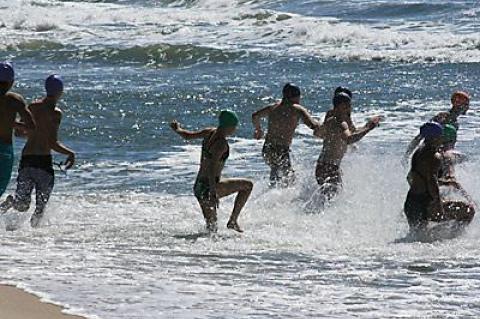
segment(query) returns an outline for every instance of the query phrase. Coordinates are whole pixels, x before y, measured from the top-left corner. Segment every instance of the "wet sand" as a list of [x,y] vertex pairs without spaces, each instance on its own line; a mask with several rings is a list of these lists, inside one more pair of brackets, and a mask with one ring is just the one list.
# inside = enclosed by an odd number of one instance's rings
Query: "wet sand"
[[39,298],[22,290],[12,286],[0,285],[0,319],[77,319],[86,319],[83,317],[73,316],[62,313],[62,308],[52,304],[41,302]]

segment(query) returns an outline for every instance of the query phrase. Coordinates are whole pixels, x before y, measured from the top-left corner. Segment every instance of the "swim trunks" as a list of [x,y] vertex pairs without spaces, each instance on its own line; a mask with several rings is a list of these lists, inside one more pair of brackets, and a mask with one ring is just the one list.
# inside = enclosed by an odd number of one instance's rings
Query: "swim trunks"
[[14,198],[13,207],[20,211],[27,211],[31,202],[31,195],[34,189],[36,194],[36,213],[43,213],[45,207],[49,199],[54,186],[54,179],[53,161],[50,155],[43,156],[29,155],[22,157],[20,164],[18,177],[17,180],[17,187]]
[[278,181],[289,176],[293,175],[294,171],[293,172],[290,156],[290,149],[288,146],[271,143],[265,143],[262,151],[265,162],[271,167],[270,181]]
[[14,159],[14,154],[12,145],[6,144],[0,142],[0,196],[2,196],[6,189],[10,181],[11,177]]
[[[210,190],[209,182],[207,178],[197,178],[194,185],[194,194],[198,201],[204,201],[209,200]],[[217,182],[218,184],[219,180],[217,177]]]
[[431,196],[427,194],[416,194],[410,191],[407,196],[406,200],[404,204],[404,212],[407,218],[410,227],[417,228],[427,223],[429,214],[428,210],[432,200]]
[[335,164],[326,162],[318,161],[316,169],[316,175],[317,183],[321,186],[321,190],[323,194],[327,195],[329,197],[333,197],[337,193],[338,193],[342,186],[342,172],[339,166]]

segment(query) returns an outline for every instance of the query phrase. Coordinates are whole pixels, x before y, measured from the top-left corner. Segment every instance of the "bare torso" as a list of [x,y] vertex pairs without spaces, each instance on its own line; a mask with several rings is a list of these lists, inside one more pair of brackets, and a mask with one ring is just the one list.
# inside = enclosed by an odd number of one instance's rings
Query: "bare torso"
[[17,116],[17,110],[25,106],[22,98],[18,95],[14,93],[8,93],[5,95],[0,97],[0,142],[7,144],[12,144],[13,127]]
[[318,160],[320,162],[334,164],[339,166],[347,150],[348,146],[347,141],[343,137],[344,128],[342,127],[342,123],[335,117],[333,116],[326,119],[324,125],[325,129],[325,133],[322,151]]
[[279,104],[272,107],[268,117],[268,131],[265,140],[266,143],[290,147],[297,127],[299,122],[299,117],[298,110],[292,106],[283,104]]
[[214,172],[215,178],[219,180],[226,160],[228,156],[228,144],[227,140],[223,137],[218,137],[216,129],[212,128],[210,133],[203,141],[202,146],[202,150],[200,166],[198,174],[198,178],[207,179],[210,173],[208,170],[209,165],[212,160],[212,156],[210,149],[214,144],[218,143],[225,144],[227,151],[224,155],[223,153],[221,164],[220,162],[218,166],[214,166],[218,169]]
[[42,100],[30,105],[28,108],[37,124],[35,130],[29,135],[23,151],[23,155],[50,155],[51,153],[53,143],[57,140],[58,122],[58,117],[61,116],[61,110],[55,107],[48,105]]

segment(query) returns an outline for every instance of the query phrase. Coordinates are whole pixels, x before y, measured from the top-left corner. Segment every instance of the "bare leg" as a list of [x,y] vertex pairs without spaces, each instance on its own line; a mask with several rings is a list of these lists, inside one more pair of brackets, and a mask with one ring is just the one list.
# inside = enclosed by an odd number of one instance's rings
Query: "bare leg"
[[238,222],[238,218],[250,195],[253,188],[253,183],[246,179],[226,179],[221,181],[217,185],[217,194],[219,198],[225,197],[235,193],[239,193],[238,194],[235,200],[233,211],[227,224],[227,228],[240,232],[244,231],[239,227]]
[[280,179],[278,169],[278,168],[279,167],[271,165],[273,166],[270,166],[271,170],[270,175],[270,186],[272,187],[276,186]]
[[206,201],[199,201],[202,211],[206,224],[207,230],[211,232],[216,232],[217,230],[217,217],[216,208],[215,204],[211,202],[206,200]]
[[40,222],[43,217],[46,206],[48,202],[54,186],[54,176],[45,171],[41,170],[35,170],[33,174],[33,178],[35,179],[36,199],[36,208],[34,213],[31,217],[30,223],[33,228],[38,227]]

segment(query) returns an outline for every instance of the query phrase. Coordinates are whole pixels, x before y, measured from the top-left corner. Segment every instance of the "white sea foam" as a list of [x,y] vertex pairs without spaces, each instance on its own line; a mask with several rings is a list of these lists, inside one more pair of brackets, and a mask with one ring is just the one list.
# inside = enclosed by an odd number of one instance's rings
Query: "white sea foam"
[[[451,24],[409,22],[378,25],[343,21],[326,17],[311,17],[265,9],[258,4],[203,0],[190,7],[146,7],[116,4],[69,2],[52,2],[48,5],[38,5],[40,1],[0,1],[3,13],[0,22],[6,25],[0,37],[3,44],[14,46],[35,39],[47,40],[70,45],[97,47],[102,46],[125,47],[161,44],[191,44],[228,50],[245,50],[275,55],[305,55],[328,59],[351,60],[428,61],[480,62],[480,36],[478,32],[464,32],[462,27]],[[32,30],[43,32],[32,34]]]
[[[302,198],[316,192],[312,166],[315,159],[305,157],[297,148],[296,165],[300,183],[294,188],[287,190],[268,190],[264,178],[257,175],[254,193],[240,220],[247,232],[243,235],[231,234],[224,227],[232,205],[232,198],[222,201],[220,212],[220,233],[213,237],[202,235],[203,223],[197,204],[192,196],[160,194],[152,195],[127,193],[54,196],[48,211],[46,224],[34,231],[25,224],[14,232],[2,232],[1,275],[2,281],[21,282],[32,291],[41,291],[52,300],[68,305],[79,313],[94,314],[101,318],[206,318],[211,316],[241,318],[281,316],[285,318],[338,317],[381,318],[387,316],[427,316],[432,313],[444,317],[453,311],[463,317],[474,317],[480,314],[477,306],[463,307],[464,303],[476,304],[478,272],[478,222],[474,221],[465,235],[455,240],[428,244],[392,244],[394,240],[405,235],[407,227],[401,210],[406,190],[405,171],[392,155],[375,155],[374,149],[360,151],[347,157],[344,167],[345,191],[325,210],[312,215],[304,214]],[[459,169],[459,178],[474,197],[480,196],[477,180],[468,174],[476,163],[472,161]],[[183,157],[196,157],[196,151],[187,150],[176,155],[179,163],[170,162],[172,166],[184,167]],[[452,286],[451,278],[456,278],[457,285]]]

